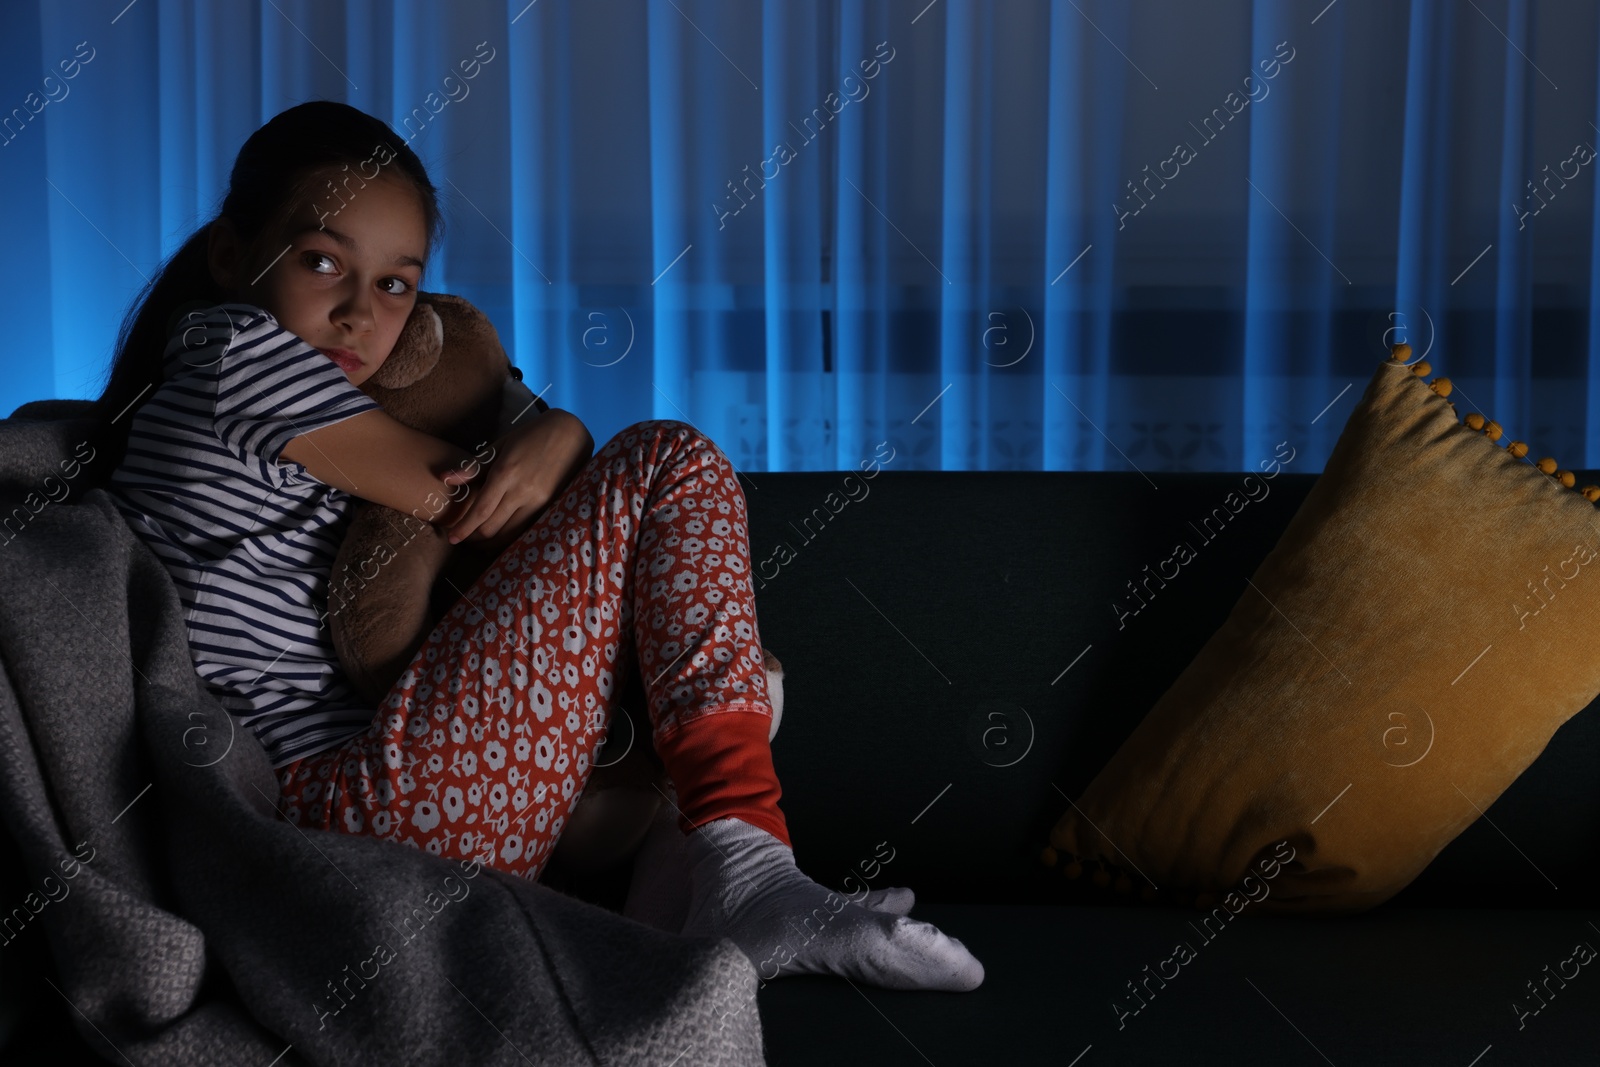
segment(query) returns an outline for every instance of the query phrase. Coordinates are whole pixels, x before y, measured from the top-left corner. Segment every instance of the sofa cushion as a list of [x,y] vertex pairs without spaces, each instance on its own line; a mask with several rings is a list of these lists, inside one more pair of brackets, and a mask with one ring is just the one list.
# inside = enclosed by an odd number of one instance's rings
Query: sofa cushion
[[1479,818],[1544,748],[1558,727],[1600,694],[1600,584],[1589,572],[1600,569],[1600,529],[1590,500],[1519,456],[1523,446],[1497,447],[1498,427],[1468,416],[1485,434],[1459,423],[1442,379],[1431,388],[1402,361],[1410,350],[1401,347],[1378,369],[1345,427],[1320,479],[1217,631],[1054,828],[1050,842],[1070,869],[1088,861],[1101,877],[1191,898],[1226,894],[1283,841],[1295,850],[1261,908],[1354,912],[1387,900],[1411,882],[1448,842]]

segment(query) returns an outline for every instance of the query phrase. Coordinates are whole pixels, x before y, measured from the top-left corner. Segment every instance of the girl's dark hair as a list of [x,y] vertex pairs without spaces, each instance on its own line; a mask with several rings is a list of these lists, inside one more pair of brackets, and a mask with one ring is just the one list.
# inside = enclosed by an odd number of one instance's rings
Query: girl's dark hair
[[[325,171],[347,166],[358,183],[382,163],[380,174],[408,179],[419,192],[429,251],[443,235],[443,221],[437,193],[417,155],[383,121],[343,103],[317,99],[284,110],[254,132],[241,147],[231,170],[228,189],[216,219],[229,219],[243,244],[247,263],[259,262],[262,237],[278,232],[309,199],[334,196],[318,189],[326,183]],[[163,352],[183,313],[227,302],[230,296],[214,279],[209,268],[209,222],[198,229],[163,265],[136,297],[122,322],[105,388],[88,415],[100,425],[94,466],[101,476],[109,476],[126,451],[132,409],[163,379]]]

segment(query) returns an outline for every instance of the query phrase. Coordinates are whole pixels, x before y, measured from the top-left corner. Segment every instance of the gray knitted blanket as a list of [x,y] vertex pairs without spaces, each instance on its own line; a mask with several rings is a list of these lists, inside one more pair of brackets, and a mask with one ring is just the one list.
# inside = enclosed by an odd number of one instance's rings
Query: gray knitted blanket
[[763,1062],[754,968],[732,942],[670,936],[540,885],[373,838],[299,829],[273,816],[277,787],[266,754],[249,730],[238,730],[192,669],[180,600],[167,572],[80,468],[89,427],[72,401],[27,405],[0,426],[0,818],[11,840],[0,860],[12,889],[0,904],[0,969],[15,966],[17,938],[44,938],[56,974],[9,975],[11,982],[51,983],[70,1003],[79,1034],[109,1061],[133,1064],[746,1064]]

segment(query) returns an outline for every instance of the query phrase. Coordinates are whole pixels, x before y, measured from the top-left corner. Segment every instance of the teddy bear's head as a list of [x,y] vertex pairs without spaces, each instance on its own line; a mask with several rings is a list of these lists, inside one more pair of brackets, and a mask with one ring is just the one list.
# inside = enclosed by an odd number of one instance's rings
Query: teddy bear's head
[[[484,438],[484,428],[495,426],[503,387],[508,376],[521,378],[500,343],[496,330],[487,317],[464,298],[446,294],[419,292],[417,302],[390,355],[374,375],[360,387],[391,416],[407,425],[470,450]],[[444,337],[450,336],[449,355],[444,358]]]

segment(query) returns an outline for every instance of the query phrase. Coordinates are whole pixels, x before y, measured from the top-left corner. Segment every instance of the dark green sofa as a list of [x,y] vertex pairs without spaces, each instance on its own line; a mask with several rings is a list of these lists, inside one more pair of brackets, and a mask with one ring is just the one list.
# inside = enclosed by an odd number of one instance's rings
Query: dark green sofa
[[[770,1064],[1294,1064],[1592,1064],[1600,1047],[1600,976],[1587,968],[1558,988],[1546,978],[1580,940],[1600,947],[1600,710],[1590,707],[1561,729],[1539,760],[1403,894],[1366,916],[1292,920],[1247,912],[1212,941],[1202,940],[1184,911],[1135,903],[1045,870],[1036,853],[1049,828],[1221,622],[1316,478],[1285,472],[1124,628],[1114,608],[1144,566],[1165,557],[1189,518],[1209,512],[1238,481],[1239,474],[1150,472],[1159,492],[1137,473],[931,473],[896,471],[892,465],[869,482],[840,473],[755,474],[745,480],[755,560],[769,562],[758,597],[762,638],[786,665],[787,710],[774,750],[799,865],[816,880],[839,887],[848,874],[917,891],[916,914],[964,941],[987,967],[985,985],[968,994],[889,992],[825,978],[778,979],[758,994]],[[64,1003],[45,983],[47,946],[35,935],[0,950],[0,1063],[73,1063],[81,1050]],[[1184,939],[1198,955],[1131,1016],[1133,984]],[[627,870],[568,882],[568,891],[617,907]],[[1555,991],[1538,1014],[1517,1018],[1512,1003],[1534,1004],[1527,982]]]

